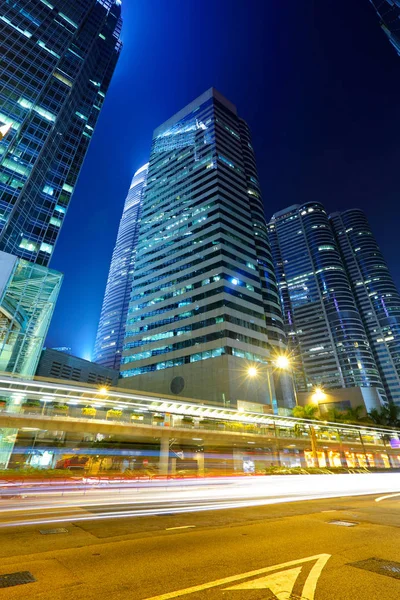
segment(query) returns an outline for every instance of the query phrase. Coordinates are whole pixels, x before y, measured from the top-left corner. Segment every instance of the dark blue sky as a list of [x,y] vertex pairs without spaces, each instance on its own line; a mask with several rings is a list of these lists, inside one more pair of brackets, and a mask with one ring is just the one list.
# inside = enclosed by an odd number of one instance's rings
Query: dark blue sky
[[398,251],[400,212],[399,197],[400,153],[400,60],[380,29],[377,17],[367,0],[353,0],[343,3],[335,0],[160,0],[123,0],[123,51],[102,111],[51,265],[66,275],[47,341],[49,346],[70,345],[75,354],[89,358],[92,351],[113,247],[124,201],[133,172],[148,160],[153,129],[208,88],[214,86],[232,101],[251,126],[267,216],[291,204],[311,200],[323,201],[329,211],[357,206],[365,209],[398,284],[400,277]]

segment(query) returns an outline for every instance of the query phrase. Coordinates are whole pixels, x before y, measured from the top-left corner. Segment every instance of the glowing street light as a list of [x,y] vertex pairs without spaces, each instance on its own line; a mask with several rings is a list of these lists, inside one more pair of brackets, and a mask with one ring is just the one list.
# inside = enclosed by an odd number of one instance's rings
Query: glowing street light
[[288,370],[290,367],[290,359],[285,355],[280,355],[276,358],[275,362],[277,368],[284,370]]
[[255,367],[249,367],[247,372],[249,377],[253,377],[257,376],[258,372],[257,368]]
[[312,400],[317,404],[326,397],[326,395],[321,387],[316,387],[312,396]]
[[108,389],[105,387],[101,387],[100,389],[99,387],[98,393],[101,395],[106,395],[108,393]]

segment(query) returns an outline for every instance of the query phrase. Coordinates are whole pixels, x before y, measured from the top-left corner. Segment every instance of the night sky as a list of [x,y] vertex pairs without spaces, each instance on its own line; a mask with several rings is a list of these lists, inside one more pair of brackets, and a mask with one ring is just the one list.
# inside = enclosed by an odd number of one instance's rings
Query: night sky
[[148,160],[153,129],[211,86],[215,87],[234,103],[251,127],[267,217],[291,204],[321,200],[329,211],[360,206],[366,211],[397,284],[400,280],[400,265],[398,259],[400,211],[399,198],[400,160],[400,59],[380,28],[377,16],[367,0],[214,0],[123,0],[123,51],[104,105],[51,265],[66,275],[47,341],[48,346],[70,346],[76,355],[89,359],[92,352],[109,266],[124,201],[133,172]]

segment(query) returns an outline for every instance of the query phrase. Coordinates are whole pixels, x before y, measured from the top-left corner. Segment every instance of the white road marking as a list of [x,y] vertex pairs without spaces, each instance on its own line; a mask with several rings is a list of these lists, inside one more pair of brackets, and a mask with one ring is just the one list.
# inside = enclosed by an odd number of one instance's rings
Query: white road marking
[[167,528],[164,530],[175,530],[191,528],[195,528],[197,526],[192,525],[188,525],[186,526],[180,526]]
[[301,571],[302,567],[297,567],[280,572],[233,586],[223,589],[226,590],[242,590],[269,589],[276,596],[277,600],[290,600],[296,580]]
[[[328,554],[320,554],[300,559],[291,561],[220,579],[187,588],[148,598],[145,600],[168,600],[212,588],[253,577],[274,571],[280,570],[285,572],[276,573],[271,577],[266,577],[245,583],[246,587],[239,586],[235,586],[235,589],[263,589],[268,588],[267,581],[282,595],[277,596],[278,600],[288,600],[301,568],[297,569],[291,569],[291,568],[311,561],[315,561],[304,584],[302,596],[308,600],[314,600],[316,586],[322,570],[331,556]],[[286,590],[281,589],[284,582],[288,586],[293,585],[288,596]],[[274,593],[274,588],[268,587]]]
[[375,499],[375,502],[379,502],[384,500],[387,499],[395,497],[400,496],[400,493],[395,493],[393,494],[387,495],[379,497]]

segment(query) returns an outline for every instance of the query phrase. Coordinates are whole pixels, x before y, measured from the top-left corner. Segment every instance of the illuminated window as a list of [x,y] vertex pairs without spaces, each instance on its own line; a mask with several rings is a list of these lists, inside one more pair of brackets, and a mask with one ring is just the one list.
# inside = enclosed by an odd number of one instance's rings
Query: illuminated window
[[42,243],[40,246],[40,251],[42,251],[51,254],[53,249],[53,245],[46,243]]
[[20,243],[19,247],[25,250],[27,250],[31,252],[37,252],[39,247],[37,243],[32,241],[25,238],[23,238]]

